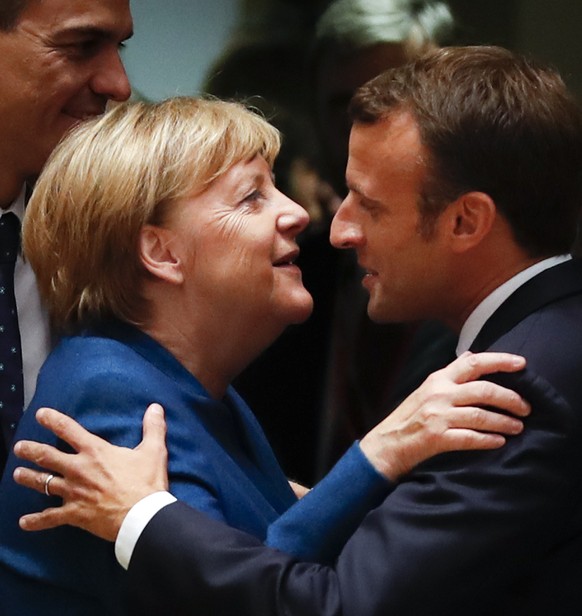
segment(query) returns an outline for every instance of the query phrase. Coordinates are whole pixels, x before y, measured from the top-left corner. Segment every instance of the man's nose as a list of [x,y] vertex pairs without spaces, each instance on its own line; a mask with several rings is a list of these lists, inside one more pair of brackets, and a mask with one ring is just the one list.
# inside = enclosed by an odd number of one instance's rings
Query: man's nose
[[95,74],[91,82],[91,88],[93,92],[104,96],[111,100],[119,102],[127,100],[131,94],[131,87],[122,61],[117,48],[105,51],[103,56],[97,59],[98,64],[95,71]]
[[340,249],[354,248],[362,244],[363,240],[363,236],[361,228],[357,221],[353,219],[347,200],[344,200],[333,218],[330,231],[330,241],[333,246]]

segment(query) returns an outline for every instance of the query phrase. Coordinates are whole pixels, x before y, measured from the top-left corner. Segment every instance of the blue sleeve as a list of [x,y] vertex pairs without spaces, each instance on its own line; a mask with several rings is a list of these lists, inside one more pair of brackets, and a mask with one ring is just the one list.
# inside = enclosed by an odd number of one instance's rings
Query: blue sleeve
[[308,493],[269,526],[265,544],[293,555],[302,560],[325,563],[334,561],[347,540],[356,529],[369,511],[378,506],[392,490],[394,486],[371,465],[356,442],[321,481]]

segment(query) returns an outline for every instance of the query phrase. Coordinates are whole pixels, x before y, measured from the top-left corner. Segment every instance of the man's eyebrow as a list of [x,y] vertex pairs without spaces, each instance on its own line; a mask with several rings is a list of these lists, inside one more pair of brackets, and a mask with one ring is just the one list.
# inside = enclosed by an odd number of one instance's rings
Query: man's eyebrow
[[365,194],[363,188],[359,185],[360,184],[347,182],[346,185],[349,191],[353,192],[354,193],[361,198],[366,199],[368,199]]
[[360,185],[356,184],[347,184],[349,191],[355,194],[363,204],[364,203],[368,204],[372,206],[379,206],[383,205],[381,200],[374,199],[366,195],[363,189]]
[[125,41],[129,39],[133,36],[133,29],[119,36],[117,32],[109,29],[91,25],[84,26],[80,25],[76,26],[65,27],[61,30],[55,33],[55,38],[80,37],[105,39],[116,40],[121,40]]

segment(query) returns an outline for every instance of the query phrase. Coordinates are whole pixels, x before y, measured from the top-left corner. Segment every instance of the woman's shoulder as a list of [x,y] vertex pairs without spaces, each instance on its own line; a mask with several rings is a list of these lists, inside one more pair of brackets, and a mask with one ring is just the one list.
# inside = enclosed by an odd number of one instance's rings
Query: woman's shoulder
[[116,339],[93,332],[84,332],[78,335],[63,337],[49,355],[43,367],[43,371],[56,371],[61,381],[64,377],[63,370],[73,374],[77,377],[90,376],[97,377],[101,375],[109,377],[117,372],[128,373],[147,366],[148,362],[125,343]]
[[81,334],[62,338],[46,360],[39,374],[35,396],[32,402],[37,406],[61,404],[62,410],[85,406],[98,400],[103,403],[116,402],[119,406],[123,401],[132,400],[139,403],[147,392],[158,385],[161,375],[150,362],[127,344],[119,340],[93,332],[85,332]]

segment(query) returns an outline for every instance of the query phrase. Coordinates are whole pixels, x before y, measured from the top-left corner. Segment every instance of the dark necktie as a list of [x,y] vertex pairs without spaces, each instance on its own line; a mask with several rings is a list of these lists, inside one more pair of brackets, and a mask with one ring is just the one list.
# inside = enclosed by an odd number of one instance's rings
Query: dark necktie
[[0,469],[4,466],[6,457],[13,438],[16,426],[22,414],[24,401],[22,357],[20,336],[14,289],[14,275],[15,265],[20,246],[20,223],[18,218],[13,212],[9,212],[0,217],[0,424],[2,432],[2,442],[0,446]]

